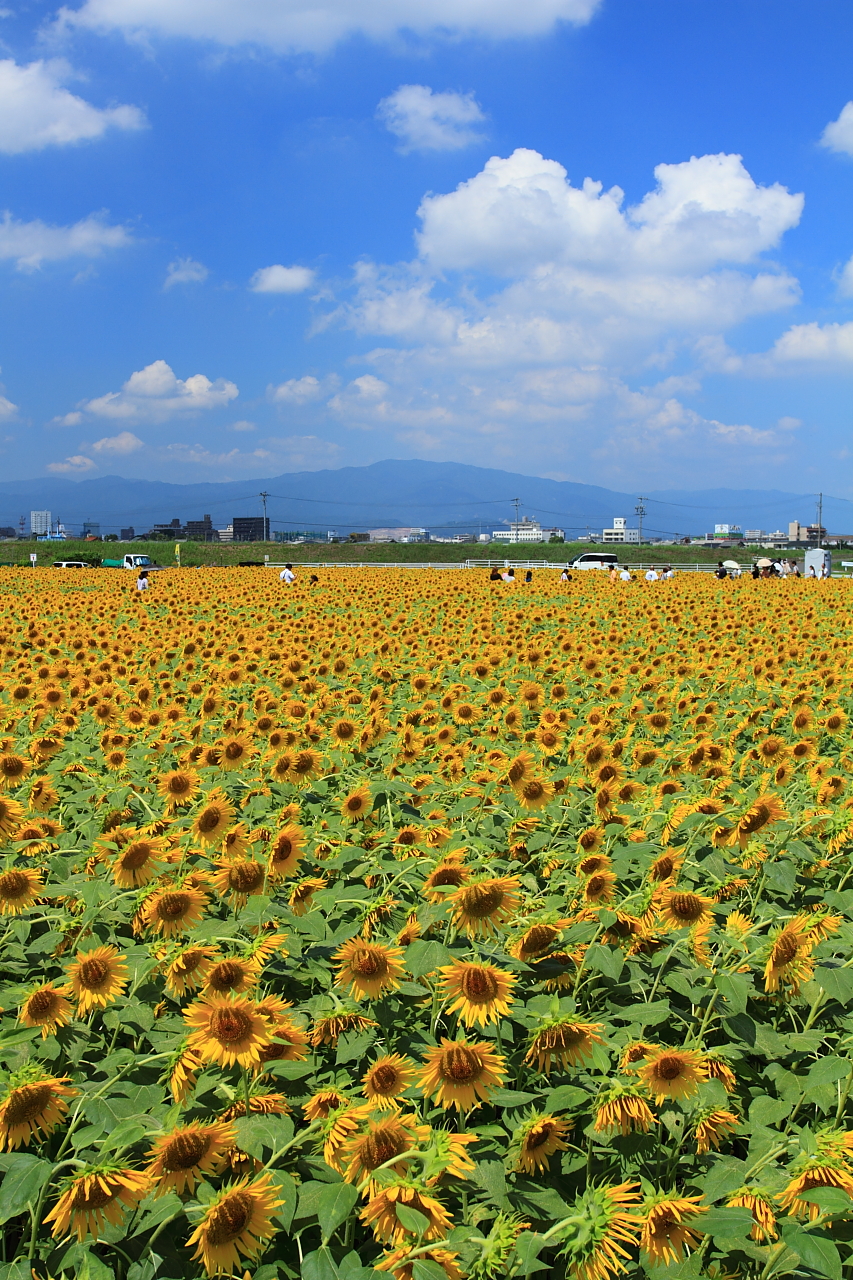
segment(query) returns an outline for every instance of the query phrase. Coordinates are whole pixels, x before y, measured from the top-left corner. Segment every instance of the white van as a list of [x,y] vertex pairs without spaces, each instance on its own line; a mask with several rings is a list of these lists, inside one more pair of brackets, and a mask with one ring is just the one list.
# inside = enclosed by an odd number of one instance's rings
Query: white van
[[576,557],[571,563],[570,567],[574,570],[586,570],[590,569],[609,570],[614,566],[618,565],[618,557],[615,553],[597,552],[586,552]]

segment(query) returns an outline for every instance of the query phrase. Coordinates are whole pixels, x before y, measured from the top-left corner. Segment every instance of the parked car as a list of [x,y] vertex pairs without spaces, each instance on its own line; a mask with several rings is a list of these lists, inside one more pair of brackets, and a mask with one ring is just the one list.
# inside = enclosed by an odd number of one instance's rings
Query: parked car
[[58,568],[67,568],[82,569],[95,567],[88,562],[80,560],[61,560],[53,562],[53,567]]
[[570,567],[575,570],[602,569],[609,569],[618,564],[618,557],[615,553],[595,552],[586,552],[576,557],[571,563]]

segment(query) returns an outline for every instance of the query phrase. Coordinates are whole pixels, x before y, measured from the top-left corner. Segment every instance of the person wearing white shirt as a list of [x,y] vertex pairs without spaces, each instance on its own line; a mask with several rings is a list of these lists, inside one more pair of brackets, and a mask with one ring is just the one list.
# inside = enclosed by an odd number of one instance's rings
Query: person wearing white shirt
[[142,569],[139,574],[136,582],[137,590],[141,592],[149,589],[150,585],[148,578],[147,570]]
[[646,571],[645,578],[646,582],[654,582],[658,581],[658,575],[656,571],[652,566]]
[[293,571],[293,567],[291,563],[287,563],[280,574],[280,580],[290,587],[295,581],[295,575]]
[[631,576],[630,572],[627,567],[623,567],[619,575],[621,581],[626,582],[631,582]]
[[671,566],[666,566],[662,571],[661,576],[662,580],[666,580],[667,581],[672,579],[674,575],[673,570]]

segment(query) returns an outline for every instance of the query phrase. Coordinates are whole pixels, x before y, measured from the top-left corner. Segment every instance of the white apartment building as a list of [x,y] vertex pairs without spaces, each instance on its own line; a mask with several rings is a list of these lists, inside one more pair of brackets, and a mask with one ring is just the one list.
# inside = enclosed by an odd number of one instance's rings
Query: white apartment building
[[35,536],[44,535],[50,532],[52,520],[52,513],[49,511],[30,511],[30,533]]
[[604,543],[639,543],[639,530],[628,528],[624,517],[614,517],[612,527],[603,529],[602,534]]
[[549,541],[552,537],[565,539],[565,531],[557,528],[543,528],[539,522],[524,516],[520,522],[511,522],[508,529],[495,530],[491,535],[493,540],[508,543],[540,543]]

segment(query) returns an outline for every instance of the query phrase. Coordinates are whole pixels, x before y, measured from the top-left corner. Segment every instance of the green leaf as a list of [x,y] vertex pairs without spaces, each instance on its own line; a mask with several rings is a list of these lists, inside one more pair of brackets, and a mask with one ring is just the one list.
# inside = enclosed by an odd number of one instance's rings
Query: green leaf
[[26,1258],[20,1257],[8,1264],[0,1266],[0,1280],[31,1280],[32,1270],[31,1266]]
[[182,1211],[183,1205],[177,1194],[171,1192],[154,1200],[135,1227],[132,1233],[133,1237],[147,1233],[171,1216]]
[[621,950],[608,947],[598,943],[593,943],[588,948],[585,954],[585,962],[587,967],[613,980],[619,979],[624,964],[624,955]]
[[105,1151],[114,1151],[126,1146],[131,1146],[144,1136],[151,1126],[148,1122],[134,1118],[127,1118],[115,1126],[102,1141],[101,1149]]
[[301,1280],[339,1280],[339,1273],[329,1249],[324,1245],[319,1249],[303,1257],[301,1268]]
[[809,1232],[798,1226],[789,1227],[783,1222],[780,1227],[785,1244],[797,1253],[804,1265],[821,1276],[827,1277],[831,1280],[842,1280],[841,1262],[837,1248],[831,1240],[824,1236]]
[[732,1239],[744,1239],[748,1237],[754,1226],[754,1220],[750,1211],[744,1208],[719,1207],[702,1216],[700,1225],[703,1232],[711,1235],[715,1238]]
[[297,1207],[295,1215],[296,1219],[311,1218],[317,1215],[320,1197],[330,1184],[323,1181],[315,1180],[300,1184]]
[[817,1204],[823,1213],[840,1214],[850,1212],[853,1208],[853,1201],[842,1189],[835,1187],[820,1187],[811,1190],[802,1192],[798,1198]]
[[548,1265],[539,1261],[539,1254],[546,1244],[543,1236],[531,1231],[524,1231],[517,1237],[514,1248],[514,1256],[518,1261],[518,1274],[522,1277],[528,1277],[537,1271],[546,1269]]
[[827,967],[819,967],[815,972],[814,981],[833,999],[843,1005],[849,1004],[853,998],[853,970]]
[[419,1238],[423,1236],[429,1228],[430,1222],[427,1216],[398,1201],[395,1207],[397,1219],[407,1232],[414,1234]]
[[543,1104],[546,1111],[550,1113],[557,1112],[588,1103],[590,1097],[584,1090],[572,1085],[561,1085],[550,1091],[546,1096]]
[[327,1185],[318,1202],[317,1214],[325,1244],[335,1230],[347,1219],[358,1199],[358,1190],[349,1183],[340,1182]]
[[450,951],[440,943],[436,941],[429,941],[417,940],[406,949],[405,958],[406,969],[415,978],[430,974],[442,966],[450,964],[453,957]]
[[524,1106],[538,1100],[539,1094],[498,1088],[489,1092],[489,1101],[502,1108],[511,1108]]
[[412,1280],[447,1280],[447,1273],[444,1268],[435,1262],[427,1258],[418,1258],[413,1261],[412,1268]]
[[748,1116],[751,1124],[761,1126],[774,1126],[789,1115],[793,1106],[793,1099],[778,1099],[767,1096],[762,1096],[753,1100],[750,1106]]
[[26,1210],[34,1203],[53,1170],[53,1165],[34,1156],[23,1154],[13,1154],[5,1158],[6,1172],[0,1187],[0,1223],[4,1223]]
[[484,1161],[476,1165],[474,1178],[488,1194],[490,1199],[500,1205],[506,1200],[506,1194],[507,1190],[505,1164],[501,1161]]
[[239,1148],[257,1159],[262,1159],[264,1151],[274,1152],[283,1146],[292,1138],[294,1130],[291,1120],[287,1117],[268,1115],[253,1115],[239,1118],[234,1121]]
[[747,1006],[751,985],[745,975],[718,973],[713,980],[725,1003],[724,1014],[732,1013],[736,1014],[744,1012]]
[[375,1030],[371,1028],[360,1032],[352,1032],[341,1035],[338,1041],[336,1051],[336,1064],[340,1065],[347,1062],[360,1060],[375,1038]]
[[765,862],[762,869],[767,882],[771,885],[784,897],[789,897],[795,888],[797,875],[796,866],[792,860],[786,859],[780,861],[770,862]]
[[723,1156],[716,1159],[707,1174],[702,1185],[704,1196],[707,1202],[712,1203],[733,1192],[743,1185],[746,1179],[747,1166],[745,1161]]
[[849,1060],[834,1056],[829,1056],[819,1060],[810,1069],[804,1081],[804,1091],[819,1086],[833,1083],[848,1076],[853,1068],[853,1064]]
[[[75,1280],[115,1280],[113,1271],[104,1261],[89,1249],[81,1248],[74,1260],[74,1272]],[[67,1254],[62,1262],[67,1263]]]

